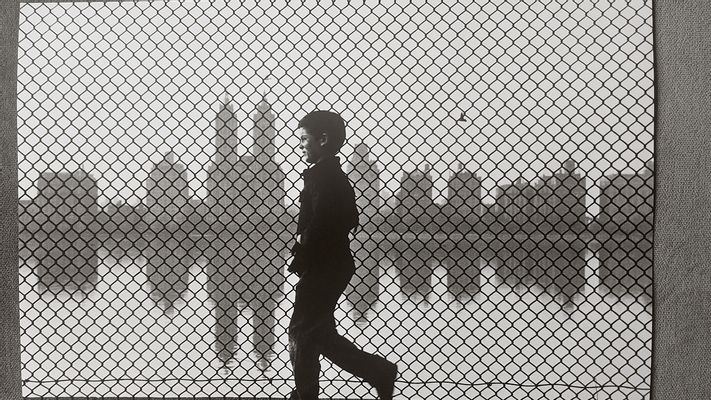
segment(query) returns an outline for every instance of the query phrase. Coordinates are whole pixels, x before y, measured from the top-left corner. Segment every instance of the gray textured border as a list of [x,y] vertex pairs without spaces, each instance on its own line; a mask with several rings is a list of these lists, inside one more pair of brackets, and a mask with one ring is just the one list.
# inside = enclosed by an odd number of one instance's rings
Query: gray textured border
[[656,0],[654,6],[655,25],[656,123],[655,150],[656,188],[653,343],[653,370],[652,391],[654,400],[697,399],[711,399],[711,369],[708,361],[711,355],[711,277],[709,265],[711,258],[711,9],[709,0]]
[[[711,103],[711,2],[707,0],[656,0],[654,6],[656,89],[656,121],[655,152],[656,182],[654,314],[654,351],[652,393],[655,400],[711,399],[711,367],[708,360],[711,355],[711,270]],[[0,336],[0,398],[19,400],[21,395],[19,337],[17,246],[17,172],[16,73],[19,3],[12,0],[1,0],[0,5],[0,190],[0,273]]]
[[2,0],[0,6],[0,190],[0,254],[0,399],[20,399],[21,391],[19,305],[18,244],[18,184],[17,161],[17,72],[19,5],[15,0]]

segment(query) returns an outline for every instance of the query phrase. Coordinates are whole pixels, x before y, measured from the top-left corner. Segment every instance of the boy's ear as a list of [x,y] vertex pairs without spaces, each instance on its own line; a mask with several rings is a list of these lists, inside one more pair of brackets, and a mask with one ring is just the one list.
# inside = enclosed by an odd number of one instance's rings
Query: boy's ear
[[320,143],[322,147],[328,143],[328,137],[326,133],[325,132],[321,134]]

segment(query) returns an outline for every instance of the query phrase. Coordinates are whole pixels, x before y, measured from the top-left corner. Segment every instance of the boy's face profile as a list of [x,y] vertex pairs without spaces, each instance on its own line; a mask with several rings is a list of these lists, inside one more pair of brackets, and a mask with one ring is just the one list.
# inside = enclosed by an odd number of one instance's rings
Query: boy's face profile
[[300,141],[299,149],[302,150],[306,162],[312,164],[317,162],[324,157],[328,155],[326,144],[327,138],[326,134],[313,134],[303,127],[298,130]]

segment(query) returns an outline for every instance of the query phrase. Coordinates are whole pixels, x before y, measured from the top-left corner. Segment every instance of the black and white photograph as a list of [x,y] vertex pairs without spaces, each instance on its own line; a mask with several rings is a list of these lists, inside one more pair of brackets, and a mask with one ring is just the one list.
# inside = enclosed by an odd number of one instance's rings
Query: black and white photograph
[[34,2],[20,3],[17,68],[17,149],[20,345],[23,398],[200,399],[494,399],[639,400],[652,398],[655,75],[651,0],[299,1],[193,1]]

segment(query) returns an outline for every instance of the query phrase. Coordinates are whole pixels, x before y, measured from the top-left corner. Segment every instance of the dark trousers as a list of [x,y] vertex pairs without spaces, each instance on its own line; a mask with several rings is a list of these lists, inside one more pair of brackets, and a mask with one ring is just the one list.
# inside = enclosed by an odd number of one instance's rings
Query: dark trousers
[[347,286],[353,274],[352,272],[343,272],[312,275],[308,272],[301,277],[296,287],[296,294],[293,313],[289,327],[289,344],[290,358],[294,374],[296,393],[292,393],[292,399],[307,400],[317,400],[319,391],[318,379],[320,372],[319,355],[323,355],[339,367],[371,384],[379,382],[392,364],[383,358],[360,350],[351,342],[337,333],[334,312],[339,298]]

